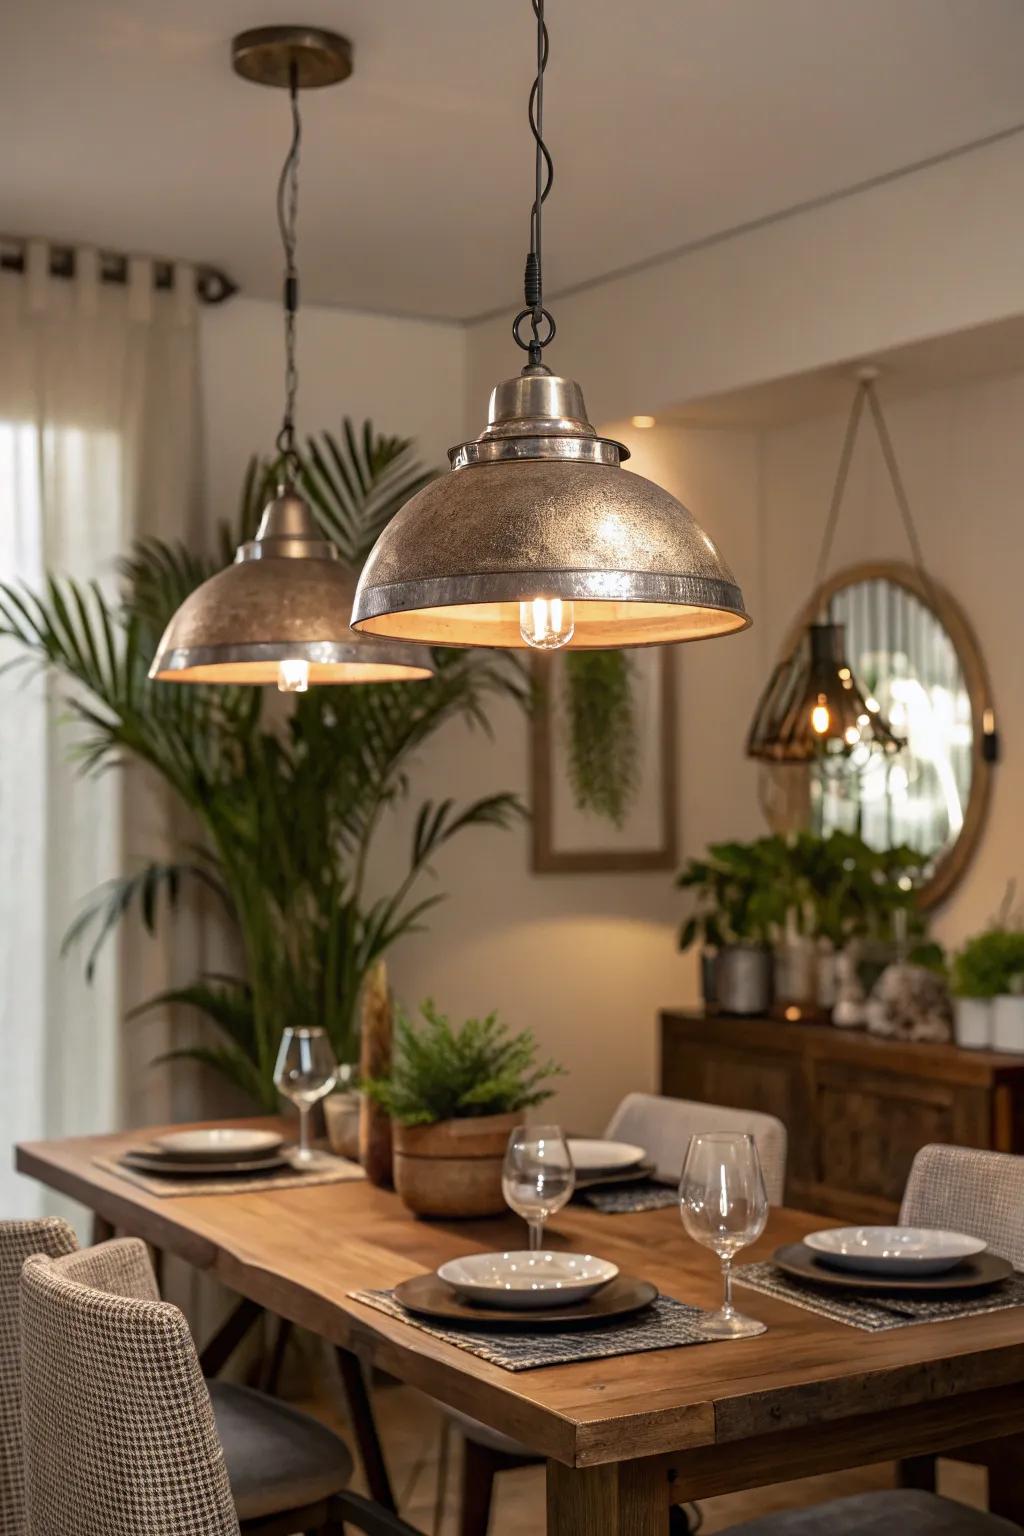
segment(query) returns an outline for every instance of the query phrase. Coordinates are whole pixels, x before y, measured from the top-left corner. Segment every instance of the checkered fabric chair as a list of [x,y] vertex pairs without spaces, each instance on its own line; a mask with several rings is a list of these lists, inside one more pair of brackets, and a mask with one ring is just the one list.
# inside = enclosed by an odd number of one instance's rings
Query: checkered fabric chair
[[752,1134],[758,1149],[769,1203],[775,1205],[783,1203],[787,1160],[787,1129],[774,1115],[637,1092],[626,1096],[612,1115],[605,1132],[606,1138],[642,1145],[655,1166],[657,1178],[671,1182],[678,1180],[690,1137],[703,1132],[731,1132]]
[[42,1253],[55,1257],[73,1252],[77,1245],[74,1231],[63,1220],[49,1219],[0,1221],[0,1536],[24,1536],[26,1528],[21,1420],[21,1379],[18,1287],[22,1266],[30,1255]]
[[22,1410],[29,1536],[237,1536],[239,1530],[263,1536],[337,1528],[331,1500],[349,1481],[353,1464],[344,1443],[315,1420],[272,1398],[229,1383],[204,1381],[188,1325],[178,1308],[161,1301],[144,1243],[123,1238],[56,1259],[40,1255],[26,1260],[21,1279]]
[[1024,1269],[1024,1156],[935,1144],[923,1147],[916,1154],[906,1186],[899,1219],[901,1224],[963,1232],[985,1241],[993,1252],[1007,1259],[1018,1269]]

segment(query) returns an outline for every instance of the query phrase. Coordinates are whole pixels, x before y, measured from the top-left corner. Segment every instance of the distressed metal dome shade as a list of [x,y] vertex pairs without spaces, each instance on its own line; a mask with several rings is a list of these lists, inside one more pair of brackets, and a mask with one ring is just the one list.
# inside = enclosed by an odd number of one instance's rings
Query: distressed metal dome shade
[[356,631],[445,645],[521,648],[520,603],[539,597],[574,603],[573,648],[609,648],[674,642],[735,632],[749,626],[740,589],[715,545],[683,505],[654,483],[619,468],[629,452],[623,445],[598,437],[588,421],[580,386],[537,365],[498,385],[491,395],[488,427],[479,438],[449,450],[452,472],[426,486],[399,511],[379,537],[359,579],[352,619]]
[[233,565],[217,573],[189,595],[168,624],[149,673],[151,678],[177,682],[265,685],[279,682],[281,662],[306,663],[309,685],[411,680],[429,676],[434,668],[428,649],[354,634],[349,627],[356,578],[339,560],[334,545],[323,538],[306,500],[292,491],[281,489],[265,509],[255,539],[239,547]]
[[758,704],[747,745],[747,755],[774,763],[805,763],[826,758],[847,759],[858,747],[894,753],[906,744],[896,736],[873,697],[864,694],[846,658],[845,625],[833,623],[810,624],[796,649],[778,664]]

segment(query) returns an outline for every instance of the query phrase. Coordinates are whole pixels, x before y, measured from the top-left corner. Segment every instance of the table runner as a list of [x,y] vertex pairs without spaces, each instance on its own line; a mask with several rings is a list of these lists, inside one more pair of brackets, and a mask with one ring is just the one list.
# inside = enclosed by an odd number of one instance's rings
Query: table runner
[[306,1172],[290,1166],[260,1174],[179,1178],[150,1174],[123,1164],[115,1157],[93,1157],[96,1166],[129,1182],[158,1197],[172,1197],[218,1195],[288,1189],[364,1179],[366,1174],[360,1165],[325,1153],[317,1153],[318,1166]]
[[438,1324],[410,1312],[394,1299],[392,1290],[359,1290],[348,1293],[352,1298],[506,1370],[517,1371],[711,1342],[700,1326],[706,1314],[697,1307],[660,1295],[644,1311],[594,1326],[577,1327],[563,1331],[547,1330],[532,1332],[523,1329],[503,1330],[499,1327],[476,1329],[455,1324]]
[[736,1268],[732,1275],[737,1284],[863,1331],[883,1331],[910,1325],[958,1319],[1024,1305],[1024,1273],[1017,1272],[993,1290],[941,1300],[898,1294],[872,1296],[844,1294],[803,1284],[784,1274],[769,1261]]

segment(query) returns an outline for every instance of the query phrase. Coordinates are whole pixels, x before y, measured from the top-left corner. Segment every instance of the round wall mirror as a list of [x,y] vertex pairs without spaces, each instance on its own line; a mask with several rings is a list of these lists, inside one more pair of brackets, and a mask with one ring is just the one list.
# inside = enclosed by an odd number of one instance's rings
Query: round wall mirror
[[850,567],[827,579],[797,619],[786,641],[787,655],[819,613],[846,627],[846,656],[863,689],[868,690],[905,746],[892,756],[858,747],[845,761],[842,771],[816,765],[767,767],[762,770],[762,804],[775,831],[804,827],[825,835],[836,829],[857,832],[874,848],[908,845],[928,857],[930,874],[921,896],[923,906],[932,906],[948,894],[965,869],[978,840],[986,812],[996,745],[994,713],[987,673],[974,633],[955,599],[911,567],[889,562]]

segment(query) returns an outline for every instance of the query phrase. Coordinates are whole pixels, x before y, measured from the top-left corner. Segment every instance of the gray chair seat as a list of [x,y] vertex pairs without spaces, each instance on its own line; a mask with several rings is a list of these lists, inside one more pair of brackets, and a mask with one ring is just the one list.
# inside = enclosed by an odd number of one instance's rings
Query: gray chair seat
[[773,1513],[729,1528],[722,1536],[1021,1536],[1020,1528],[1010,1521],[926,1492],[910,1489],[863,1493],[804,1508]]
[[243,1522],[313,1505],[341,1491],[349,1483],[354,1465],[345,1443],[316,1419],[274,1398],[236,1384],[215,1380],[208,1382],[218,1436],[222,1444],[229,1481],[239,1519]]

